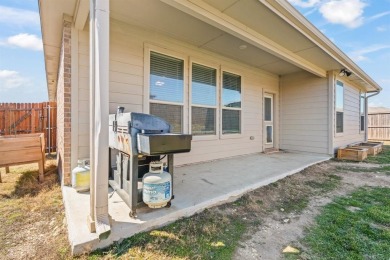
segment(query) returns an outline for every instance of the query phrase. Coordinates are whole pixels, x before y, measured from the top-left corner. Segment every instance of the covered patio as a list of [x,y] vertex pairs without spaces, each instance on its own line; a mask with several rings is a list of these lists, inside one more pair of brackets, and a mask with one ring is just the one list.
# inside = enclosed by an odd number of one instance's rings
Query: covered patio
[[188,217],[207,208],[235,200],[247,192],[269,184],[290,175],[298,172],[309,166],[329,159],[330,157],[325,155],[294,152],[280,152],[271,154],[258,153],[249,155],[239,156],[202,163],[176,167],[174,177],[174,193],[175,197],[170,208],[150,209],[145,206],[138,209],[137,219],[129,218],[129,208],[117,194],[111,190],[105,195],[108,199],[108,211],[111,218],[111,234],[107,239],[99,240],[99,234],[90,232],[85,222],[90,213],[90,193],[78,193],[71,187],[63,186],[63,195],[70,241],[73,254],[77,254],[108,246],[115,241],[120,241],[135,234],[153,229],[172,222],[183,217]]

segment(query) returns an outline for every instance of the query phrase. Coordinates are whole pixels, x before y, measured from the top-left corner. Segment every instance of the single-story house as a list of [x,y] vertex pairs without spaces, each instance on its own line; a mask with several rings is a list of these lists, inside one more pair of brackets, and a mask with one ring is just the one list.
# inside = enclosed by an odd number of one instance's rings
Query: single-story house
[[[58,152],[59,168],[63,185],[69,185],[71,172],[80,158],[92,158],[93,190],[106,186],[107,151],[108,113],[115,113],[118,106],[125,106],[125,111],[148,113],[164,118],[172,125],[174,131],[193,135],[191,152],[175,156],[176,165],[188,164],[276,149],[291,150],[332,155],[338,147],[366,140],[367,98],[381,91],[381,87],[331,41],[285,0],[95,0],[39,0],[49,100],[58,102]],[[106,205],[103,201],[108,198],[95,196],[96,216],[105,224]],[[103,174],[103,179],[99,181],[99,172]]]

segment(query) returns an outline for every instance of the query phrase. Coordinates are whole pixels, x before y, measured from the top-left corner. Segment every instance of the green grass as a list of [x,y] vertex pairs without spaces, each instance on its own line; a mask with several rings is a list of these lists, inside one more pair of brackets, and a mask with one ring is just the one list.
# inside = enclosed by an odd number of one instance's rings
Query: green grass
[[383,146],[383,151],[377,155],[375,156],[369,156],[366,160],[366,162],[370,163],[385,164],[390,164],[390,147],[388,144],[387,146]]
[[303,240],[304,245],[308,248],[308,253],[312,259],[384,259],[388,260],[390,256],[390,188],[371,188],[365,187],[357,190],[348,196],[342,197],[324,207],[323,211],[316,219],[316,224],[309,230],[306,236]]
[[324,176],[320,179],[314,180],[309,180],[304,182],[304,185],[297,185],[294,189],[290,189],[290,191],[283,196],[284,198],[279,202],[275,203],[276,209],[284,208],[283,209],[285,213],[292,213],[290,212],[298,213],[302,212],[308,205],[310,200],[310,196],[317,195],[332,191],[337,188],[340,184],[342,177],[332,174],[328,175]]
[[348,167],[350,166],[337,166],[336,169],[340,171],[349,171],[362,173],[371,172],[376,172],[383,173],[389,175],[390,175],[390,166],[381,166],[369,168],[356,166]]
[[88,259],[97,259],[102,256],[106,255],[114,258],[119,257],[126,259],[130,258],[139,259],[231,259],[234,251],[237,246],[240,239],[247,229],[248,224],[245,220],[231,216],[227,216],[215,210],[207,210],[190,218],[182,219],[165,227],[136,235],[101,251],[97,251],[90,255]]
[[329,174],[326,179],[322,181],[310,180],[305,182],[305,184],[315,189],[320,193],[328,192],[333,190],[339,186],[342,179],[342,177],[333,174]]
[[289,213],[293,212],[298,213],[302,212],[307,206],[309,202],[309,198],[305,196],[301,196],[303,197],[291,198],[287,199],[282,201],[279,205],[278,207],[281,208],[283,208],[285,213]]
[[390,175],[390,166],[386,166],[382,167],[379,169],[380,171],[386,173],[384,174]]

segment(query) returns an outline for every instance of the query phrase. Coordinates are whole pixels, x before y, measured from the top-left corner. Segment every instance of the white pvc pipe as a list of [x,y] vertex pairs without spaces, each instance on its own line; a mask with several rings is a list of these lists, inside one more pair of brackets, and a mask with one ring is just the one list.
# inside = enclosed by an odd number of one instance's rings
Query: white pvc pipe
[[94,45],[95,39],[95,33],[93,28],[95,28],[95,0],[90,0],[90,30],[89,35],[90,39],[89,46],[90,59],[89,63],[90,75],[89,73],[90,93],[89,99],[90,101],[90,108],[89,106],[90,114],[90,212],[89,221],[92,223],[89,223],[90,229],[91,232],[95,232],[95,206],[94,202],[95,194],[95,174],[94,153],[94,138],[93,133],[95,132],[94,127],[94,120],[95,116],[94,112],[95,102],[95,90],[94,92],[95,84],[95,64],[95,54],[94,56],[95,50]]
[[91,117],[90,119],[91,135],[90,140],[91,182],[91,210],[90,217],[94,220],[96,231],[99,235],[99,239],[104,239],[108,237],[110,233],[110,224],[108,212],[108,140],[109,92],[109,0],[90,0],[90,70],[90,83],[91,81],[90,100]]

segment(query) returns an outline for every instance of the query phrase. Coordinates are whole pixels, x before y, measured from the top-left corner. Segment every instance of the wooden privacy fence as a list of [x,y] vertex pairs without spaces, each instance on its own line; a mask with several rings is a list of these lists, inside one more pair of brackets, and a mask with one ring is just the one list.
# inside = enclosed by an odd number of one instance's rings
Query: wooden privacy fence
[[390,113],[376,113],[374,114],[368,114],[368,120],[367,124],[368,130],[368,139],[373,140],[381,140],[386,141],[390,140]]
[[36,133],[44,133],[46,142],[46,153],[56,152],[57,109],[56,102],[44,102],[42,103],[0,103],[0,135],[14,135]]

